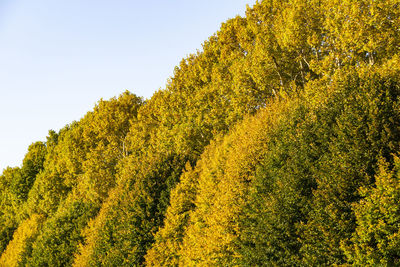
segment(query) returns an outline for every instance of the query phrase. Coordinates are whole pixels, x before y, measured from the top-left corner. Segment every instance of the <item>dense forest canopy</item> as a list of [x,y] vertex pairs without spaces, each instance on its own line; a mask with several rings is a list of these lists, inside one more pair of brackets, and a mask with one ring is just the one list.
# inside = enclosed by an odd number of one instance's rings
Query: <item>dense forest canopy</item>
[[20,167],[5,169],[0,177],[0,266],[237,266],[400,265],[400,259],[400,154],[400,0],[345,0],[264,0],[247,9],[246,16],[233,18],[222,24],[220,30],[203,43],[202,49],[182,60],[164,89],[158,91],[147,101],[127,91],[109,101],[102,100],[80,120],[67,125],[58,132],[50,131],[46,141],[32,143]]

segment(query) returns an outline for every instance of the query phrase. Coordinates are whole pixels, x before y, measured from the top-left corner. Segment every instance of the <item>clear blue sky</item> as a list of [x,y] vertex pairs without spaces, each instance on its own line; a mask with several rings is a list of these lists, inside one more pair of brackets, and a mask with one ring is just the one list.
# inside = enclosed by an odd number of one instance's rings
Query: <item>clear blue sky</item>
[[221,23],[237,15],[244,15],[246,4],[253,5],[256,0],[106,0],[0,0],[0,172],[7,166],[19,166],[29,145],[35,141],[44,140],[49,129],[58,130],[68,123],[81,118],[100,98],[107,99],[120,94],[126,89],[146,98],[150,98],[154,91],[165,86],[166,81],[172,74],[175,67],[183,57],[201,48],[202,42],[219,29]]

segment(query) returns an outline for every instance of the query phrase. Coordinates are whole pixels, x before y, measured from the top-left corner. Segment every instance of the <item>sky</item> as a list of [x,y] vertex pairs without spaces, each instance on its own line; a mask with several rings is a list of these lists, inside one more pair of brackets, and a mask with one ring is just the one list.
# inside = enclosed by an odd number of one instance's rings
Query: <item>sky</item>
[[165,84],[182,58],[201,49],[201,44],[219,29],[222,22],[237,15],[245,15],[246,5],[252,6],[256,0],[106,0],[0,0],[0,172],[7,166],[20,166],[29,145],[36,141],[45,141],[49,130],[58,130],[75,120],[82,118],[101,98],[106,99],[116,96],[127,90],[145,98],[150,98],[154,91],[165,88]]

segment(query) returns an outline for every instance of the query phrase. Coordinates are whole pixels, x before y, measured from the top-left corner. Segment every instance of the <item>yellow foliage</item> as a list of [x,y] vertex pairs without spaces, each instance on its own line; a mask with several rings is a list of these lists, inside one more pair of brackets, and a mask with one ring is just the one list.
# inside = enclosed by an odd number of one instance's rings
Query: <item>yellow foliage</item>
[[83,235],[85,238],[85,244],[80,243],[78,246],[78,252],[74,255],[74,259],[73,266],[77,267],[81,267],[90,266],[91,259],[98,235],[97,229],[101,229],[107,219],[107,214],[110,208],[112,208],[113,200],[117,199],[120,195],[119,187],[115,187],[117,188],[112,189],[108,197],[97,216],[94,219],[90,220],[88,224],[84,230],[83,228]]
[[43,217],[39,215],[35,214],[29,218],[23,221],[15,232],[13,238],[10,242],[1,256],[0,261],[0,267],[8,267],[19,266],[22,260],[21,256],[26,250],[29,245],[30,240],[34,239],[41,227],[43,221]]
[[272,130],[281,117],[290,106],[288,98],[275,101],[260,111],[254,116],[249,117],[232,129],[231,133],[224,137],[219,137],[208,146],[194,169],[187,167],[187,171],[181,176],[180,182],[171,193],[170,204],[166,214],[165,224],[155,236],[155,243],[146,256],[146,265],[151,266],[190,266],[197,265],[208,266],[223,265],[233,261],[238,257],[233,243],[240,233],[238,219],[246,200],[248,185],[252,179],[257,165],[263,158],[264,154],[267,150],[267,132]]
[[199,165],[203,164],[201,163],[201,159],[197,166],[196,170],[193,170],[189,164],[186,165],[186,172],[181,177],[180,182],[171,193],[170,201],[170,205],[166,211],[165,226],[159,230],[155,237],[155,242],[152,248],[147,252],[146,259],[146,266],[177,266],[179,257],[178,253],[180,248],[180,243],[182,240],[185,227],[186,227],[193,204],[196,191]]
[[239,217],[246,200],[248,185],[252,179],[257,165],[263,158],[264,153],[268,151],[266,146],[267,142],[267,132],[273,129],[279,118],[289,106],[284,99],[269,105],[253,117],[249,117],[217,145],[212,153],[208,153],[208,164],[200,171],[197,196],[195,202],[196,208],[190,218],[190,223],[188,227],[182,244],[180,266],[189,266],[197,264],[209,266],[234,262],[239,256],[235,249],[234,242],[241,232],[238,223]]

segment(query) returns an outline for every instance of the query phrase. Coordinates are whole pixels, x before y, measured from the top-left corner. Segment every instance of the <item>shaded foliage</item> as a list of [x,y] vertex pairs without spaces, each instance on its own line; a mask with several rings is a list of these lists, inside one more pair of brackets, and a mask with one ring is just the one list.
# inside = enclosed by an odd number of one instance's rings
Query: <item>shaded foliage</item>
[[32,144],[20,167],[5,169],[0,178],[0,264],[38,266],[133,266],[137,265],[164,266],[251,266],[380,265],[396,265],[399,257],[397,196],[398,154],[400,142],[400,52],[400,3],[396,0],[375,1],[327,0],[264,0],[247,9],[245,17],[236,17],[223,23],[218,31],[202,44],[202,49],[182,60],[165,87],[146,101],[128,92],[107,101],[102,100],[80,120],[66,126],[58,132],[50,131],[46,141]]

